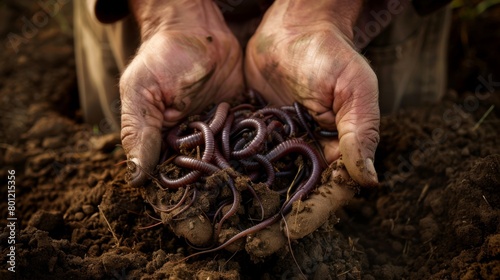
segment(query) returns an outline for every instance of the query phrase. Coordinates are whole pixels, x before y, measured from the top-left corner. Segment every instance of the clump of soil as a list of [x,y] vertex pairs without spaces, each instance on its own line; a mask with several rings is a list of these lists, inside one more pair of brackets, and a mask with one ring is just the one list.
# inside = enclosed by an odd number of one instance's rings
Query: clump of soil
[[[381,141],[375,159],[382,186],[376,189],[363,189],[344,210],[339,212],[315,232],[284,247],[275,254],[255,263],[244,253],[218,252],[200,256],[184,262],[177,262],[196,250],[177,237],[164,225],[146,228],[156,222],[147,215],[152,210],[141,194],[141,190],[128,187],[125,181],[126,165],[115,165],[125,159],[118,134],[104,134],[99,129],[82,123],[78,109],[72,45],[70,4],[66,4],[62,10],[15,50],[7,44],[2,44],[0,72],[0,108],[2,112],[0,142],[0,179],[7,180],[9,170],[16,170],[16,273],[7,270],[8,239],[10,232],[7,223],[7,188],[1,188],[0,214],[1,279],[301,279],[302,274],[311,279],[498,279],[500,275],[500,141],[498,135],[500,90],[493,85],[492,92],[485,91],[480,94],[462,90],[449,92],[441,104],[410,109],[383,118],[381,124]],[[29,19],[42,9],[33,2],[8,1],[2,4],[0,36],[7,39],[10,32],[23,36],[23,16]],[[481,74],[485,80],[499,81],[498,68],[483,68]],[[478,19],[478,26],[486,26],[485,22],[499,22],[493,9]],[[493,47],[480,55],[498,59],[494,45],[483,44],[481,48]],[[475,71],[467,88],[474,88],[481,83]],[[492,105],[493,110],[479,122]],[[454,66],[453,71],[460,72],[463,68]],[[449,88],[455,88],[452,80]]]

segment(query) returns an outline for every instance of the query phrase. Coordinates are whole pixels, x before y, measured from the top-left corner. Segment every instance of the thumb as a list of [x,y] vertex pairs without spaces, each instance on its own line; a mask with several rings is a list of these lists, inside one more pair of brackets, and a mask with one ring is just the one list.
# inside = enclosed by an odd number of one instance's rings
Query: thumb
[[158,163],[160,156],[162,139],[161,138],[161,130],[163,117],[162,112],[162,102],[154,98],[152,93],[146,90],[138,91],[134,90],[121,80],[120,89],[122,96],[121,133],[122,145],[127,155],[128,163],[130,174],[128,179],[129,183],[132,187],[138,187],[143,185]]
[[377,186],[378,180],[374,165],[374,154],[379,141],[379,136],[380,114],[378,102],[378,85],[376,76],[367,63],[360,55],[362,69],[346,69],[347,73],[347,77],[357,77],[353,79],[349,79],[342,85],[342,81],[338,82],[337,88],[342,89],[336,96],[334,103],[334,109],[337,113],[336,118],[337,127],[339,135],[339,147],[342,159],[350,176],[358,183],[363,186]]

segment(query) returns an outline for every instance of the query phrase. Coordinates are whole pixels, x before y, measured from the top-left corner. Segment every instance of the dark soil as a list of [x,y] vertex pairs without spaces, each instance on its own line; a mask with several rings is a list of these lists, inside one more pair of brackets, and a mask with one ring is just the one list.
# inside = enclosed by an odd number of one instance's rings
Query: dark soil
[[[464,27],[470,32],[465,46],[459,35],[461,21],[456,18],[450,42],[450,91],[440,104],[407,109],[381,119],[381,140],[375,160],[381,183],[378,189],[363,189],[347,207],[314,233],[283,248],[274,255],[255,264],[245,252],[235,254],[224,251],[203,255],[181,263],[175,261],[196,251],[164,226],[141,229],[156,222],[145,214],[152,210],[138,189],[129,188],[125,181],[125,165],[116,165],[125,159],[118,134],[104,134],[101,128],[83,124],[79,113],[72,45],[72,20],[70,3],[42,23],[42,8],[35,2],[0,2],[0,36],[3,40],[0,55],[0,111],[0,160],[1,196],[0,217],[1,279],[302,279],[301,273],[312,279],[500,279],[500,113],[500,72],[498,56],[500,8],[490,9]],[[7,183],[10,170],[15,170],[15,273],[8,271],[10,257]],[[480,92],[474,90],[485,81],[494,81]],[[37,18],[39,26],[27,27],[27,22]],[[480,122],[491,105],[493,110]]]

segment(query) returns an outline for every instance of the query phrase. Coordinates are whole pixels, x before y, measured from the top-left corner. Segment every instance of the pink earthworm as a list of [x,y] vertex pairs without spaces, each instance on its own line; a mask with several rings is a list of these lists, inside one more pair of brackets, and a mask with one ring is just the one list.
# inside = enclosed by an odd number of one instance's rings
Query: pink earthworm
[[[223,169],[232,169],[231,165],[229,163],[223,156],[220,152],[217,147],[214,150],[214,162],[215,160],[217,166]],[[259,203],[261,208],[262,216],[264,215],[264,209],[261,200],[255,191],[252,186],[247,186],[247,189],[251,192],[253,196]],[[235,196],[233,192],[233,202],[236,197]]]
[[230,112],[235,113],[241,114],[247,111],[250,112],[254,111],[256,107],[250,104],[240,104],[230,109]]
[[[212,159],[214,152],[215,143],[213,134],[208,125],[204,123],[200,122],[194,122],[189,124],[190,128],[195,128],[201,130],[205,140],[205,145],[203,154],[202,161],[208,162]],[[163,173],[160,174],[161,182],[168,188],[174,189],[196,182],[201,176],[201,171],[194,170],[183,176],[177,179],[173,179],[169,178]]]
[[226,121],[222,130],[221,137],[222,155],[223,153],[224,158],[228,160],[230,157],[231,148],[230,147],[230,135],[232,126],[234,119],[234,114],[231,113],[226,119]]
[[294,106],[296,113],[297,116],[299,120],[299,122],[306,131],[309,137],[310,137],[316,141],[305,119],[303,112],[303,106],[298,103],[299,102],[294,102],[293,106]]
[[[307,122],[306,121],[304,112],[304,107],[300,104],[298,102],[294,102],[293,106],[294,106],[296,113],[297,116],[301,124],[306,131],[309,137],[312,139],[318,150],[322,149],[318,141],[315,136],[311,131]],[[323,160],[323,167],[327,167],[328,163],[323,153],[321,153],[321,157]]]
[[274,169],[270,160],[269,160],[264,156],[257,154],[252,157],[263,166],[265,170],[267,175],[267,179],[265,183],[269,188],[273,183],[275,178],[275,173]]
[[[208,125],[213,134],[214,135],[218,134],[222,128],[224,124],[229,111],[230,105],[226,102],[221,102],[218,106],[214,116]],[[198,132],[193,134],[176,139],[176,146],[181,147],[181,146],[188,149],[197,146],[203,142],[202,132]]]
[[333,138],[338,137],[338,131],[332,131],[320,129],[321,130],[316,131],[316,134],[321,137],[329,138]]
[[216,166],[210,163],[190,157],[181,155],[175,158],[174,163],[179,166],[182,167],[202,172],[202,173],[210,175],[219,171],[221,169]]
[[[178,211],[180,212],[175,213],[173,217],[175,217],[177,216],[188,209],[188,208],[192,206],[196,200],[197,196],[197,193],[198,191],[196,187],[194,188],[193,189],[193,196],[190,202],[183,207],[183,208]],[[173,219],[176,220],[180,220],[178,219]]]
[[[241,196],[235,186],[232,178],[229,175],[227,182],[230,188],[233,195],[233,202],[231,207],[227,213],[222,217],[218,224],[215,236],[217,236],[220,232],[223,222],[236,213],[237,210],[241,201]],[[214,148],[214,160],[217,166],[223,169],[230,169],[231,167],[230,165],[217,148]]]
[[223,222],[225,221],[236,213],[239,207],[241,200],[241,196],[240,194],[235,187],[233,179],[229,176],[227,182],[232,192],[233,196],[233,201],[230,209],[224,215],[219,222],[218,221],[217,228],[214,236],[218,236],[221,230]]
[[235,150],[231,151],[230,156],[236,159],[241,159],[249,157],[257,153],[261,148],[266,136],[267,129],[265,124],[262,120],[254,118],[249,118],[243,120],[235,125],[234,130],[237,131],[243,128],[249,127],[254,127],[257,132],[255,136],[246,147],[240,150]]
[[312,166],[312,170],[310,175],[306,183],[297,190],[288,201],[284,204],[281,211],[285,214],[290,210],[294,201],[300,200],[311,191],[315,187],[319,180],[321,175],[322,170],[320,161],[319,156],[316,151],[309,146],[306,142],[300,139],[290,139],[280,144],[272,150],[265,156],[269,161],[273,162],[292,152],[297,152],[302,154],[308,158],[311,162]]
[[254,113],[253,116],[257,116],[261,115],[265,116],[269,114],[275,115],[283,121],[285,125],[288,125],[288,133],[289,137],[292,137],[296,135],[296,127],[294,122],[288,113],[283,110],[278,108],[267,107],[259,110]]

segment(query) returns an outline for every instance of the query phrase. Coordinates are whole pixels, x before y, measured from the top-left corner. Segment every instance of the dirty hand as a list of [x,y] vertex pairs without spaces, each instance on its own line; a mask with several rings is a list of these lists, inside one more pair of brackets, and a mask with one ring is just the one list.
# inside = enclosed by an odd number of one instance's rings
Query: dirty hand
[[122,75],[120,81],[120,89],[122,106],[121,125],[122,144],[127,156],[132,174],[131,185],[140,186],[158,163],[162,141],[161,136],[161,128],[173,126],[185,116],[198,113],[211,104],[231,99],[243,91],[242,56],[239,44],[225,24],[222,15],[215,4],[211,1],[195,0],[184,1],[131,1],[131,7],[141,30],[141,45],[136,55]]
[[247,46],[245,62],[245,73],[248,86],[262,93],[270,103],[277,106],[290,105],[295,101],[302,103],[323,129],[338,130],[339,140],[322,140],[326,157],[329,163],[341,156],[350,176],[362,186],[376,185],[378,181],[373,162],[375,150],[379,140],[379,127],[378,86],[376,76],[365,59],[354,50],[352,42],[353,34],[352,30],[361,6],[360,1],[334,0],[323,1],[289,0],[276,0],[266,13],[259,27]]

